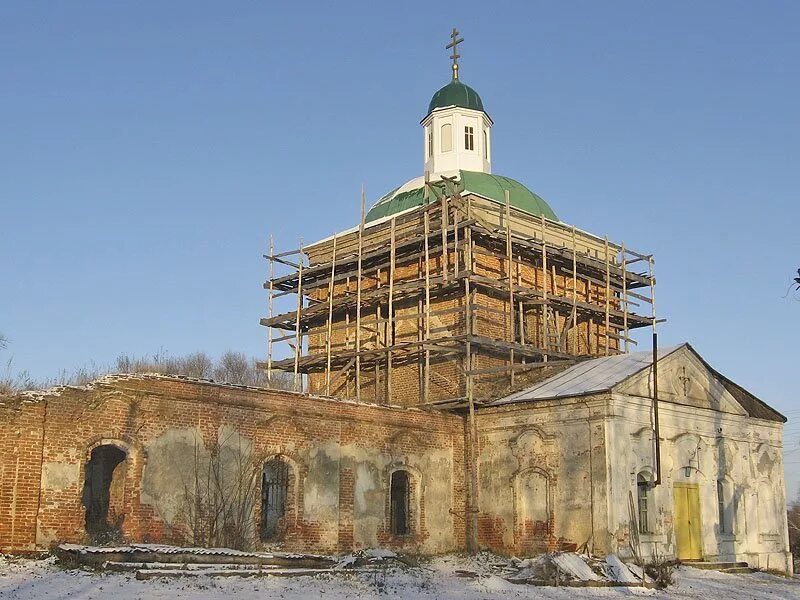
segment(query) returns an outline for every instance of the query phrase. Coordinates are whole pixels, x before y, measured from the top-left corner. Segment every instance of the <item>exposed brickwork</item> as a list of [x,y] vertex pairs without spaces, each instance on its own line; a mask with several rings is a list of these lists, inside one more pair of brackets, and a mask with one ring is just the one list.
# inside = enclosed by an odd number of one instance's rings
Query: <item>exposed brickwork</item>
[[[62,541],[80,542],[86,539],[82,496],[86,465],[94,446],[110,443],[127,452],[111,493],[112,510],[125,516],[122,526],[125,538],[138,541],[186,541],[186,532],[179,519],[167,522],[148,495],[155,493],[145,484],[148,461],[163,460],[155,443],[170,431],[200,431],[200,442],[211,448],[221,428],[229,428],[252,443],[252,455],[260,457],[285,456],[292,466],[287,499],[287,510],[283,520],[284,548],[293,550],[344,551],[359,545],[353,534],[357,465],[344,457],[327,467],[339,501],[330,509],[339,517],[333,523],[315,518],[304,502],[330,490],[307,490],[309,478],[318,477],[319,463],[308,463],[326,447],[358,454],[358,446],[369,460],[416,461],[427,452],[439,452],[448,459],[451,487],[448,497],[459,498],[463,493],[463,423],[461,417],[434,412],[378,406],[316,398],[303,394],[212,384],[176,378],[142,376],[137,378],[107,379],[89,389],[72,388],[33,399],[13,398],[0,407],[0,551],[28,551]],[[464,530],[454,522],[448,537],[453,550],[463,546]],[[429,533],[422,527],[419,541],[424,543]],[[388,520],[379,526],[380,532],[389,532]],[[381,539],[390,546],[394,541],[381,534]],[[260,518],[260,508],[256,506],[254,518]]]

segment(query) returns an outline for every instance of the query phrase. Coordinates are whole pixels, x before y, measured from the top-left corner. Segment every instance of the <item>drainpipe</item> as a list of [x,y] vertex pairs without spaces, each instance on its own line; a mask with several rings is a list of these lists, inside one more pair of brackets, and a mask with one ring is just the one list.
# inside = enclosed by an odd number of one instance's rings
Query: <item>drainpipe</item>
[[653,408],[654,430],[654,440],[655,444],[654,448],[655,458],[654,462],[655,472],[655,476],[654,487],[661,484],[661,463],[660,440],[658,403],[658,370],[657,366],[658,358],[658,346],[657,333],[655,330],[656,323],[654,318],[653,323]]
[[648,273],[650,281],[652,320],[652,347],[653,394],[652,399],[653,413],[654,457],[655,479],[653,483],[654,487],[661,484],[661,461],[660,438],[658,402],[658,345],[657,328],[656,305],[654,269],[654,260],[652,254],[648,258]]

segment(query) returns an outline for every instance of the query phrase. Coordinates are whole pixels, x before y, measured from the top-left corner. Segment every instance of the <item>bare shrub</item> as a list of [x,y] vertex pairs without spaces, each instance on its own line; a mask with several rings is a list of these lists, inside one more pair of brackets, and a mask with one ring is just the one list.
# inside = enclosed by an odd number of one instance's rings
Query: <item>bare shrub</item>
[[658,589],[663,589],[674,584],[674,574],[676,566],[676,562],[672,559],[668,559],[658,554],[654,554],[649,562],[645,566],[645,572],[652,578],[655,585]]
[[187,538],[193,545],[207,547],[227,547],[242,550],[250,550],[256,537],[254,510],[257,499],[259,476],[264,457],[257,457],[249,444],[244,443],[239,436],[231,432],[224,436],[221,431],[208,449],[203,445],[201,440],[196,440],[193,467],[184,477],[180,514],[187,530]]
[[41,380],[34,379],[28,371],[14,371],[10,358],[0,374],[0,394],[13,394],[27,390],[42,389],[55,386],[84,385],[108,373],[136,374],[151,373],[186,376],[242,385],[289,390],[293,388],[291,374],[274,371],[270,380],[268,373],[257,366],[257,361],[239,352],[227,351],[215,362],[208,354],[199,351],[183,356],[172,356],[162,349],[151,356],[138,357],[124,353],[119,355],[111,366],[102,366],[94,363],[78,368],[72,372],[62,371],[57,377]]

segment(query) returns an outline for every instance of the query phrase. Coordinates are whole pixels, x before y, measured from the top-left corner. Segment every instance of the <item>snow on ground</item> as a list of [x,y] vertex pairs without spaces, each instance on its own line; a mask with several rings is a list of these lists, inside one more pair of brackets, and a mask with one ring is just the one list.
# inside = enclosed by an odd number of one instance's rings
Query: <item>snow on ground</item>
[[[543,599],[644,597],[652,600],[681,599],[770,600],[800,598],[800,581],[765,574],[735,575],[683,567],[676,573],[677,584],[664,592],[637,588],[566,588],[538,587],[511,583],[492,573],[491,558],[479,557],[444,556],[411,568],[394,566],[368,573],[325,574],[311,577],[285,578],[235,578],[209,577],[137,581],[132,574],[112,573],[97,573],[79,570],[64,570],[51,558],[41,561],[0,557],[0,599],[151,600],[257,600],[271,599],[298,600],[321,598],[328,600],[398,598],[413,600],[489,600],[495,598],[522,598]],[[478,578],[457,577],[456,570],[474,571]]]

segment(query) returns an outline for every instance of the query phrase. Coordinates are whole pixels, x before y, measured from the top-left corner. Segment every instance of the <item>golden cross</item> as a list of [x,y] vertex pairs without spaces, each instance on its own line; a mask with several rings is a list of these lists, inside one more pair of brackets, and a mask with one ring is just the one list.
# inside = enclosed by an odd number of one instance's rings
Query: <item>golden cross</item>
[[459,38],[459,32],[454,27],[450,35],[452,42],[446,46],[446,50],[452,48],[453,52],[450,57],[453,61],[452,67],[453,73],[452,77],[455,82],[459,79],[458,74],[459,67],[458,62],[460,56],[457,51],[457,45],[465,40],[463,38]]

